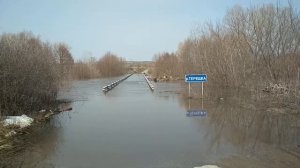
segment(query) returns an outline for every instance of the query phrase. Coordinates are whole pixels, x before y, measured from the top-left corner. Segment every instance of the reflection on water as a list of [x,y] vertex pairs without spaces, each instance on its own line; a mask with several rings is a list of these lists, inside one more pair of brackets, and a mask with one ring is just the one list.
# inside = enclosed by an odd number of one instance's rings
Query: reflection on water
[[[72,104],[73,110],[57,116],[47,131],[40,135],[31,151],[32,157],[24,157],[24,163],[30,167],[87,167],[174,168],[189,168],[205,164],[217,164],[223,167],[299,167],[300,163],[299,154],[299,130],[300,126],[299,117],[280,113],[274,113],[269,107],[254,101],[249,94],[216,91],[217,93],[206,91],[206,99],[186,99],[185,93],[181,94],[185,87],[179,83],[156,83],[155,91],[151,92],[144,80],[142,75],[133,75],[104,96],[101,87],[116,79],[107,79],[83,81],[76,81],[69,90],[60,93],[60,98],[71,98],[76,101]],[[190,111],[194,115],[187,116]]]
[[63,130],[54,122],[50,122],[50,123],[44,125],[37,129],[32,130],[35,132],[30,131],[32,132],[31,133],[27,135],[22,135],[26,138],[29,139],[29,142],[24,142],[22,145],[26,146],[25,150],[23,150],[13,158],[12,159],[9,155],[8,157],[2,160],[0,158],[0,167],[18,167],[27,168],[50,167],[54,167],[54,164],[50,162],[47,162],[47,160],[55,151]]
[[201,106],[197,107],[193,106],[193,108],[191,108],[191,100],[192,99],[188,98],[188,106],[186,114],[187,117],[193,117],[197,116],[202,117],[206,117],[207,115],[207,110],[204,109],[203,100],[204,99],[199,100],[201,101]]
[[[239,150],[237,154],[225,158],[221,161],[218,162],[225,167],[271,167],[300,167],[300,161],[299,138],[300,137],[299,116],[292,115],[287,112],[291,109],[287,108],[281,109],[281,113],[277,113],[276,108],[270,109],[266,102],[256,102],[251,99],[249,94],[232,92],[231,94],[221,93],[223,97],[211,96],[209,100],[195,99],[187,99],[183,96],[181,96],[181,104],[187,109],[203,108],[204,104],[208,112],[209,127],[214,131],[210,130],[205,134],[210,135],[210,150],[214,149],[217,151],[222,152],[222,145],[225,141],[230,143]],[[210,94],[220,95],[220,91],[218,94],[212,93]],[[257,164],[253,164],[253,162],[257,162]]]

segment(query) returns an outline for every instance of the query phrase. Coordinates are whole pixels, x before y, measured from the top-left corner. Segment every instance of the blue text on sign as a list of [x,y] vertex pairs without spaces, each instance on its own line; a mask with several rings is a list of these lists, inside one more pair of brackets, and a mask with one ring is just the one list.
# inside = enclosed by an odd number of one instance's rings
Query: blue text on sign
[[205,74],[188,74],[186,75],[185,76],[185,82],[190,82],[188,83],[195,82],[207,82],[207,75]]

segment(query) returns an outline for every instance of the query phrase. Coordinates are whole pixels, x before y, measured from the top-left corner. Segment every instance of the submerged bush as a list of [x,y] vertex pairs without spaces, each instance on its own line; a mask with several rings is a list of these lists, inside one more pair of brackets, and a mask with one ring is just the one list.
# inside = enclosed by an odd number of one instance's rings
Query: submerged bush
[[86,62],[80,61],[78,61],[74,64],[73,71],[72,75],[73,79],[83,80],[84,79],[90,79],[99,77],[99,73],[97,68],[96,66],[96,62],[90,61]]
[[43,42],[37,37],[33,36],[31,33],[23,32],[16,34],[4,34],[0,36],[0,111],[2,115],[14,115],[27,113],[33,110],[38,110],[42,108],[55,100],[57,95],[59,84],[62,77],[60,74],[60,55],[51,44]]

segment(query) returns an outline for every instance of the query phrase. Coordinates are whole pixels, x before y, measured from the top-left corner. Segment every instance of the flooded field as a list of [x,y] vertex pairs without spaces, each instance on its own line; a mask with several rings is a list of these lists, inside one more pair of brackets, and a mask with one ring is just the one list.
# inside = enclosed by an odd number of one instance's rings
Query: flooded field
[[252,105],[247,102],[247,97],[236,97],[232,96],[215,99],[210,98],[204,99],[186,99],[180,92],[183,86],[178,83],[157,83],[154,93],[150,90],[142,75],[133,75],[108,93],[104,94],[101,88],[118,78],[83,81],[75,81],[70,89],[60,93],[60,97],[74,100],[72,104],[73,110],[56,116],[35,138],[35,143],[24,154],[19,156],[16,162],[24,167],[93,167],[152,168],[189,168],[209,164],[213,164],[223,167],[267,167],[280,168],[284,167],[295,168],[300,167],[300,120],[298,115],[288,114],[269,108],[265,111]]

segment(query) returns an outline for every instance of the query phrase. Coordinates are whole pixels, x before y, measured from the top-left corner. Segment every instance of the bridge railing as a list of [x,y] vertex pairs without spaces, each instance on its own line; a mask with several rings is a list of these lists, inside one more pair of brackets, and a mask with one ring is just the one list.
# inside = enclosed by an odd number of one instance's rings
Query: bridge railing
[[132,75],[134,74],[130,74],[128,75],[127,75],[124,77],[116,81],[115,81],[112,83],[103,87],[102,90],[104,93],[105,93],[111,90],[119,84],[128,78]]
[[154,85],[152,83],[144,73],[143,75],[148,85],[152,92],[153,90],[154,92]]

